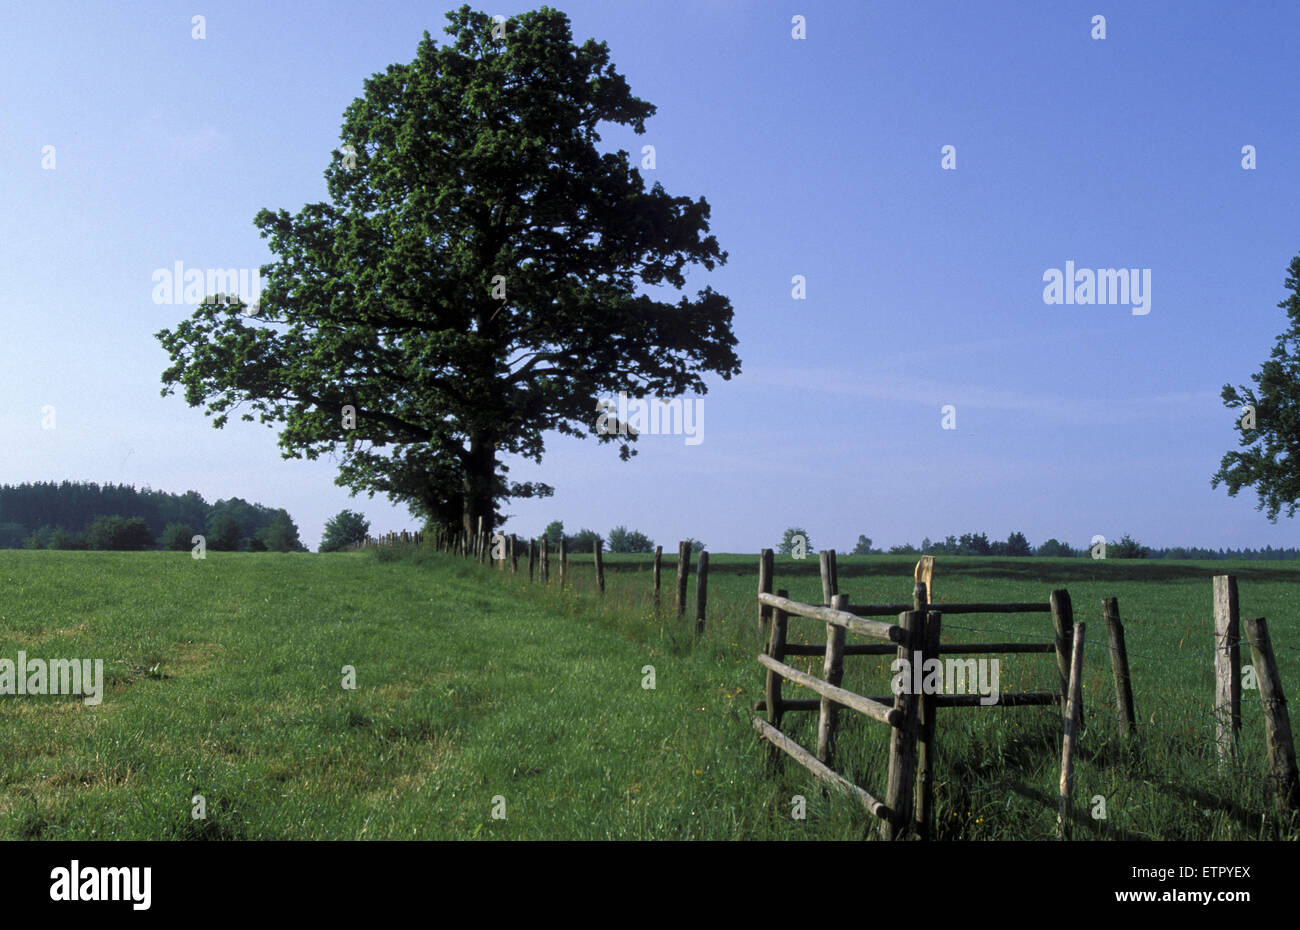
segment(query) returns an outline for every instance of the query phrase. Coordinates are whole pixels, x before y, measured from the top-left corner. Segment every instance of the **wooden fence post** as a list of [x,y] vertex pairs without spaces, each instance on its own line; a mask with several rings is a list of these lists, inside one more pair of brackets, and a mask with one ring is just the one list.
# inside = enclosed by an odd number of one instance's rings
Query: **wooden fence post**
[[517,540],[516,534],[512,533],[509,538],[508,546],[512,572],[518,574],[518,563]]
[[[773,550],[769,548],[761,549],[760,557],[758,589],[760,594],[772,592],[774,569],[774,557]],[[761,603],[759,603],[759,622],[761,631],[766,631],[770,620],[771,608]]]
[[562,534],[559,544],[560,572],[560,587],[563,591],[567,584],[567,567],[568,563],[566,542]]
[[594,558],[597,577],[598,591],[602,596],[605,592],[605,578],[603,558],[603,538],[597,537],[594,543]]
[[685,610],[686,593],[689,570],[690,544],[685,541],[679,542],[674,609],[677,615],[681,616]]
[[702,635],[705,628],[705,622],[707,602],[707,588],[709,556],[705,550],[700,551],[697,572],[696,611],[696,635]]
[[[889,819],[881,823],[881,834],[883,839],[904,839],[913,820],[913,797],[916,775],[919,697],[909,683],[896,697],[894,707],[902,713],[902,723],[891,728],[890,750],[886,805],[889,809]],[[921,640],[926,615],[918,611],[907,611],[899,614],[899,624],[905,632],[898,646],[897,657],[912,663]]]
[[1064,718],[1064,730],[1058,818],[1058,834],[1063,838],[1069,838],[1069,822],[1073,814],[1072,806],[1073,768],[1074,755],[1082,713],[1081,682],[1085,640],[1085,623],[1079,622],[1074,624],[1072,635],[1072,650],[1068,691],[1068,703]]
[[1251,647],[1257,681],[1265,712],[1265,723],[1271,779],[1274,784],[1276,803],[1279,812],[1288,815],[1300,810],[1300,778],[1287,705],[1266,622],[1263,618],[1245,620],[1245,631]]
[[549,585],[549,538],[544,534],[540,539],[541,573],[541,580],[544,585]]
[[1215,656],[1214,661],[1216,685],[1215,698],[1216,739],[1218,758],[1221,765],[1226,764],[1235,752],[1235,744],[1241,728],[1241,703],[1239,605],[1236,578],[1232,575],[1218,575],[1213,578],[1215,629]]
[[[822,695],[818,728],[817,759],[829,768],[833,768],[834,749],[839,725],[839,705]],[[845,628],[828,622],[826,626],[827,641],[822,678],[838,688],[841,684],[843,675],[843,653],[845,642]],[[847,595],[835,595],[831,603],[835,609],[846,610],[849,602]]]
[[[937,708],[937,696],[922,693],[919,708],[919,737],[917,791],[915,802],[915,818],[918,835],[924,840],[930,839],[933,831],[933,798],[934,778],[933,774],[937,752],[935,733]],[[928,611],[924,632],[923,659],[938,658],[941,638],[941,612]],[[925,584],[918,584],[917,589],[925,590]]]
[[1136,730],[1135,713],[1124,632],[1116,597],[1103,598],[1103,613],[1107,626],[1111,663],[1114,676],[1118,718],[1126,736],[1133,734]]
[[[779,729],[783,713],[783,705],[781,693],[781,676],[769,668],[766,673],[765,691],[768,722],[774,727]],[[767,654],[780,663],[785,661],[787,614],[779,608],[773,608],[771,616],[771,627]],[[780,759],[781,751],[773,744],[769,743],[770,757],[773,761]],[[783,589],[776,592],[779,597],[788,597],[788,591]]]
[[931,601],[933,598],[933,587],[932,580],[934,564],[934,557],[929,555],[924,555],[918,561],[914,569],[914,582],[924,584],[927,592],[927,596]]
[[657,545],[654,552],[653,569],[653,603],[656,610],[660,607],[661,599],[661,579],[662,557],[662,545]]
[[1062,712],[1066,712],[1069,698],[1068,686],[1071,661],[1073,629],[1074,625],[1071,600],[1067,590],[1058,589],[1052,591],[1050,597],[1050,605],[1054,629]]
[[529,582],[533,583],[536,564],[536,540],[530,537],[528,547],[528,566]]
[[837,592],[834,581],[832,564],[833,550],[823,550],[819,555],[819,563],[822,587],[823,605],[830,606],[833,602],[833,598]]

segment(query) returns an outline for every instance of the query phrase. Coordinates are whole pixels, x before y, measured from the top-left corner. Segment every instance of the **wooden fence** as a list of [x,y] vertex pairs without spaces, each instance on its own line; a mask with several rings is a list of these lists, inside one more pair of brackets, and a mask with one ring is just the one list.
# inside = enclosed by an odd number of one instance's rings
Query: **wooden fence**
[[[758,566],[758,616],[769,642],[759,661],[766,673],[767,697],[754,705],[755,711],[767,711],[769,719],[753,718],[761,737],[821,777],[857,795],[870,812],[882,820],[882,833],[896,837],[912,831],[925,838],[932,830],[935,721],[939,707],[981,707],[981,694],[862,696],[841,689],[844,656],[868,655],[928,658],[954,654],[1055,654],[1059,690],[1002,693],[996,703],[1006,707],[1059,704],[1062,714],[1063,742],[1058,822],[1064,834],[1070,823],[1073,755],[1082,714],[1081,675],[1085,624],[1075,622],[1067,590],[1053,590],[1047,602],[932,604],[932,559],[926,556],[917,564],[913,603],[851,605],[839,592],[836,550],[820,552],[822,605],[792,602],[785,591],[774,592],[774,550],[763,549]],[[1214,650],[1216,743],[1223,764],[1233,756],[1241,725],[1241,635],[1250,646],[1264,714],[1270,777],[1280,813],[1300,811],[1300,779],[1288,710],[1266,621],[1262,618],[1240,621],[1235,576],[1214,577],[1215,646]],[[893,727],[888,788],[882,802],[832,769],[839,712],[846,707]],[[1051,642],[940,643],[943,615],[1051,613],[1054,635]],[[424,533],[405,531],[373,537],[351,548],[431,542],[437,549],[497,565],[500,570],[518,573],[525,541],[514,535],[491,534],[437,531],[427,541]],[[1137,727],[1125,634],[1116,597],[1101,601],[1114,680],[1116,714],[1124,736],[1133,736]],[[804,749],[778,729],[784,713],[819,711],[817,753]],[[679,542],[672,605],[678,617],[687,613],[691,565],[690,542]],[[526,543],[528,580],[551,584],[551,547],[544,536]],[[789,643],[785,636],[790,616],[821,620],[827,624],[826,644]],[[698,553],[694,614],[697,635],[706,629],[709,555]],[[824,656],[823,678],[817,679],[784,663],[789,656]],[[780,681],[792,680],[818,693],[818,699],[786,699],[781,696]],[[654,606],[661,604],[662,546],[654,550],[651,578]],[[558,585],[562,590],[570,582],[570,555],[563,541],[558,547]],[[599,594],[605,594],[603,540],[597,540],[592,556]],[[874,642],[846,644],[846,632],[863,635]],[[896,625],[868,618],[896,617]]]
[[[915,583],[913,604],[850,605],[846,595],[839,595],[835,553],[828,550],[822,557],[823,594],[828,604],[812,605],[791,601],[786,590],[771,592],[773,553],[765,549],[760,557],[760,586],[770,588],[757,593],[761,621],[769,626],[769,643],[758,663],[766,670],[765,697],[754,709],[767,712],[767,720],[755,715],[752,723],[762,739],[808,768],[814,775],[854,795],[872,815],[881,820],[881,837],[898,840],[914,833],[925,840],[933,833],[933,797],[937,710],[942,707],[981,707],[981,695],[929,693],[908,686],[891,696],[864,696],[841,689],[845,655],[895,655],[914,670],[942,654],[1056,654],[1060,679],[1060,690],[998,693],[996,703],[1005,706],[1060,705],[1063,714],[1064,734],[1058,821],[1063,832],[1071,817],[1073,754],[1082,713],[1081,680],[1085,624],[1074,622],[1068,591],[1054,590],[1048,602],[929,604],[926,582]],[[883,801],[833,770],[840,708],[850,709],[891,727],[887,785]],[[943,614],[1052,613],[1055,634],[1053,641],[1037,643],[941,643]],[[817,750],[812,753],[779,729],[785,713],[818,711]],[[790,617],[805,617],[826,623],[826,643],[790,644],[787,633]],[[823,673],[821,679],[787,665],[786,657],[823,655]],[[794,681],[820,695],[811,699],[786,699],[782,693],[782,680]],[[855,633],[874,642],[845,644],[846,633]],[[897,616],[897,625],[863,618]]]
[[404,530],[399,532],[391,532],[375,537],[370,537],[348,547],[346,551],[356,551],[360,549],[389,545],[406,545],[413,544],[418,545],[424,543],[424,534],[420,531],[408,531]]
[[[526,569],[530,582],[540,579],[541,584],[550,584],[552,546],[545,535],[525,541],[513,534],[491,534],[482,531],[467,536],[462,532],[437,532],[430,540],[437,550],[476,559],[486,563],[491,560],[500,571],[520,572],[520,551],[526,551]],[[688,608],[689,583],[691,572],[691,542],[682,540],[678,545],[673,607],[678,616],[684,616]],[[700,551],[696,561],[696,586],[694,602],[694,616],[697,634],[702,634],[706,626],[708,596],[709,553]],[[592,554],[598,593],[604,596],[606,589],[603,539],[597,537]],[[570,581],[570,555],[566,541],[561,540],[556,550],[558,561],[558,586],[563,590]],[[655,546],[652,568],[653,602],[657,608],[661,602],[662,546]],[[407,534],[388,534],[388,540],[399,541],[395,537]]]
[[1215,698],[1216,741],[1220,765],[1226,765],[1233,756],[1242,724],[1241,706],[1242,696],[1240,649],[1243,630],[1251,648],[1254,674],[1263,707],[1270,776],[1277,810],[1284,815],[1300,810],[1300,780],[1288,709],[1266,620],[1259,618],[1241,621],[1236,576],[1220,575],[1213,578],[1215,633],[1214,665],[1216,685]]

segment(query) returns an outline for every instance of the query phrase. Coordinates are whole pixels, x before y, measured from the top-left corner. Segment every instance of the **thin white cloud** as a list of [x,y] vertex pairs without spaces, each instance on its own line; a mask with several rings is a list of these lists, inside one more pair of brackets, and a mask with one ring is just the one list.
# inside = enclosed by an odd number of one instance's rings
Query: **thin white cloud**
[[1112,396],[1070,397],[1044,392],[1013,391],[984,385],[956,384],[904,375],[874,373],[870,371],[850,372],[824,369],[764,368],[755,373],[747,372],[744,380],[750,385],[800,389],[805,391],[932,407],[937,411],[943,405],[1015,411],[1049,417],[1055,422],[1109,424],[1167,418],[1178,413],[1195,416],[1217,412],[1222,404],[1216,391],[1174,393],[1117,399]]
[[153,108],[141,119],[141,134],[143,139],[152,141],[156,151],[170,158],[189,159],[215,152],[232,143],[229,134],[211,125],[185,125],[169,118],[159,108]]

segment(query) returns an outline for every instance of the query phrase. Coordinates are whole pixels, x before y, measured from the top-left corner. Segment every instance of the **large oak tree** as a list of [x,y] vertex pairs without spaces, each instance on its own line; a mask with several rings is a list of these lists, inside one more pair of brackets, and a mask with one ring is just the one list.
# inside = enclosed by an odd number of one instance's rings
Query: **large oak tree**
[[[669,196],[658,182],[650,190],[626,152],[598,152],[600,123],[623,124],[639,134],[656,108],[633,95],[600,41],[574,46],[567,16],[548,7],[499,23],[464,6],[448,16],[451,41],[439,47],[426,32],[414,61],[372,76],[344,115],[340,146],[326,172],[330,202],[306,205],[297,215],[261,210],[254,221],[278,259],[262,269],[265,287],[257,306],[208,297],[189,318],[157,334],[172,363],[163,374],[164,396],[180,385],[190,406],[204,406],[218,428],[242,405],[241,419],[282,426],[278,440],[286,458],[341,454],[338,484],[408,503],[427,519],[468,529],[496,524],[503,500],[551,493],[548,485],[507,482],[504,454],[541,461],[546,430],[582,437],[595,431],[598,398],[626,390],[631,397],[704,393],[706,372],[728,379],[739,371],[730,300],[707,287],[673,302],[648,297],[644,286],[682,290],[689,265],[712,269],[727,259],[709,230],[707,201]],[[636,436],[611,433],[597,439],[618,444],[625,460]]]

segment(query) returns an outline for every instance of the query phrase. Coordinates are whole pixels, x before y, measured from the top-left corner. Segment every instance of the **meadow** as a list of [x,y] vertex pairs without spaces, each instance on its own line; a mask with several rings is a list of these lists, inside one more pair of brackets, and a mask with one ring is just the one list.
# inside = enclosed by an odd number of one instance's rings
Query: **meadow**
[[[0,696],[0,838],[15,839],[851,839],[875,835],[874,824],[849,797],[828,793],[796,764],[772,767],[748,720],[762,689],[754,555],[711,555],[708,626],[702,638],[671,612],[672,558],[664,560],[664,610],[651,604],[649,556],[606,556],[607,593],[598,598],[588,555],[571,562],[569,590],[560,591],[554,561],[551,586],[426,549],[397,547],[339,554],[145,553],[0,551],[0,657],[103,658],[107,677],[103,704],[87,707],[79,696]],[[1300,689],[1296,595],[1300,567],[1289,563],[940,558],[934,573],[935,601],[1044,601],[1055,586],[1070,590],[1077,620],[1086,620],[1085,725],[1075,777],[1079,839],[1295,839],[1273,814],[1257,692],[1245,691],[1240,753],[1222,770],[1214,757],[1211,575],[1232,571],[1240,583],[1241,617],[1268,617],[1285,686]],[[1055,708],[993,708],[947,710],[939,717],[936,822],[941,839],[1030,840],[1054,836],[1061,728]],[[839,557],[840,590],[856,604],[910,600],[911,557]],[[873,793],[881,792],[887,758],[886,728],[846,713],[837,767]],[[1118,725],[1100,600],[1117,596],[1128,640],[1139,733],[1126,740]],[[947,642],[1051,639],[1049,617],[945,617]],[[1052,655],[1004,657],[1001,687],[1019,690],[1056,687]],[[776,585],[800,600],[821,601],[817,561],[777,557]],[[886,659],[847,657],[845,688],[887,694],[890,675]],[[824,641],[823,624],[792,618],[791,641]],[[790,715],[788,730],[805,744],[815,743],[813,715]],[[792,817],[794,796],[807,798],[806,820]],[[790,661],[819,673],[820,657]],[[203,796],[206,817],[192,817],[195,795]],[[355,689],[345,688],[344,665],[355,669]],[[1104,798],[1104,820],[1087,814]]]

